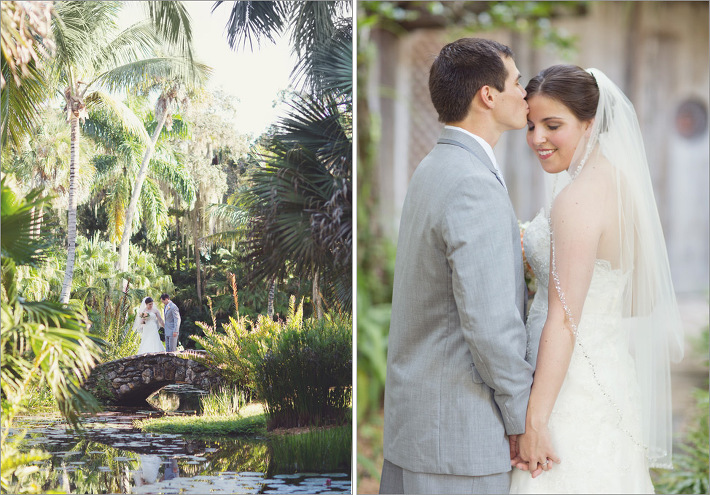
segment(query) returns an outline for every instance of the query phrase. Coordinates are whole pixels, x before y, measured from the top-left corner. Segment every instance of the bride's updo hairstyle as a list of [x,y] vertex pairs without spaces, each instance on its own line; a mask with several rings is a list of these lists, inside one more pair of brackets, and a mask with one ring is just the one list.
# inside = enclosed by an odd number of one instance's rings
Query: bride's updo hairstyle
[[153,299],[150,297],[146,297],[145,301],[144,301],[146,305],[153,302]]
[[599,89],[594,76],[579,66],[571,65],[555,65],[543,70],[530,80],[525,89],[527,93],[526,100],[538,94],[551,98],[565,105],[575,116],[578,120],[585,122],[595,118],[599,99]]

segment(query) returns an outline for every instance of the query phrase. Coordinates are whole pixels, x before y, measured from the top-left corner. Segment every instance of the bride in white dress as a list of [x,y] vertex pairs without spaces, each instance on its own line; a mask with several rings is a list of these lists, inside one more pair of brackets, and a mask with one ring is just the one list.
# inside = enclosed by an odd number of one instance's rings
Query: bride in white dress
[[633,107],[623,94],[603,73],[593,68],[587,71],[575,66],[553,66],[539,73],[528,85],[528,142],[546,172],[552,175],[551,206],[541,211],[528,227],[523,240],[526,255],[539,284],[527,321],[529,336],[528,353],[536,369],[527,412],[525,435],[520,435],[510,493],[653,493],[649,467],[672,467],[670,382],[669,361],[683,358],[682,330],[664,242],[639,127]]
[[137,354],[157,352],[165,352],[165,347],[160,339],[158,329],[164,324],[159,311],[154,305],[154,301],[150,297],[146,297],[142,301],[140,306],[137,312],[133,327],[133,330],[141,336],[141,340]]

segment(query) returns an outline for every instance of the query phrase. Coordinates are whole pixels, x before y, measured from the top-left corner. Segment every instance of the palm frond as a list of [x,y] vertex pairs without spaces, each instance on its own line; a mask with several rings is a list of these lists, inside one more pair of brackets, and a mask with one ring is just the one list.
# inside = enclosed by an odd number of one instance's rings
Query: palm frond
[[[179,115],[173,114],[172,122],[170,126],[164,125],[161,131],[160,139],[177,139],[181,138],[183,139],[190,138],[190,125]],[[158,123],[155,119],[154,114],[151,112],[150,123],[146,125],[146,129],[149,134],[152,135],[157,127]]]
[[275,132],[259,158],[265,165],[252,170],[249,176],[250,189],[243,203],[251,215],[245,247],[245,257],[253,279],[283,276],[290,270],[308,278],[316,269],[323,278],[322,287],[345,308],[351,306],[351,295],[346,288],[351,280],[350,262],[352,254],[351,189],[352,143],[344,124],[346,120],[337,101],[331,97],[320,99],[303,95],[295,95],[288,113],[275,127]]
[[175,159],[172,153],[167,153],[163,151],[159,150],[150,162],[151,172],[151,176],[158,179],[167,184],[178,193],[181,199],[188,204],[192,204],[195,200],[196,196],[196,188],[194,180],[190,172],[181,161]]
[[352,67],[353,56],[352,47],[352,26],[347,23],[347,27],[337,32],[331,43],[315,47],[313,53],[312,85],[320,92],[328,92],[340,97],[345,98],[348,102],[352,101],[353,80]]
[[44,240],[35,238],[32,233],[42,223],[41,216],[35,212],[47,202],[47,198],[41,198],[41,189],[36,189],[32,191],[23,198],[17,196],[6,184],[4,176],[1,185],[1,192],[0,229],[2,233],[0,244],[2,251],[2,256],[11,258],[19,265],[37,265],[44,257],[43,249],[47,247]]
[[308,89],[315,89],[313,76],[314,64],[314,58],[316,51],[319,47],[328,47],[336,30],[334,19],[336,8],[335,2],[299,2],[292,15],[291,22],[291,44],[298,61],[291,74],[296,84],[303,82]]
[[225,221],[234,226],[243,226],[247,224],[249,217],[249,212],[245,208],[230,204],[212,204],[207,206],[206,211],[210,216],[212,218]]
[[[56,46],[56,53],[54,60],[58,71],[65,70],[69,67],[90,67],[96,54],[94,50],[100,46],[108,33],[116,30],[118,13],[122,2],[110,1],[103,2],[91,1],[62,1],[55,4],[55,16],[53,20],[53,26],[54,42]],[[76,82],[70,78],[65,78],[71,83]]]
[[[262,38],[266,38],[270,42],[275,43],[275,35],[282,33],[285,27],[284,19],[288,11],[289,2],[275,1],[264,2],[260,1],[239,1],[233,3],[227,26],[227,40],[230,47],[234,50],[242,47],[246,48],[246,43],[249,42],[250,51],[253,51],[254,40],[260,46]],[[212,12],[224,2],[218,0],[213,6]]]
[[119,125],[128,135],[138,138],[146,146],[150,141],[150,137],[142,121],[129,107],[106,92],[100,91],[94,91],[85,98],[85,102],[88,111],[97,110],[103,111],[110,114],[113,121]]
[[213,243],[218,245],[227,246],[233,242],[242,242],[244,238],[246,230],[242,228],[241,229],[229,230],[220,232],[200,238],[206,242]]
[[187,10],[181,1],[150,1],[145,4],[148,10],[151,21],[160,36],[180,50],[181,54],[191,61],[194,59],[192,52],[192,38],[191,19]]
[[168,210],[164,197],[158,185],[152,178],[148,177],[144,182],[141,190],[140,201],[142,204],[143,216],[143,220],[147,228],[148,235],[152,242],[159,243],[165,238],[166,230],[169,221]]
[[278,139],[288,147],[293,148],[300,146],[317,155],[335,177],[350,179],[352,167],[352,144],[351,139],[344,124],[344,116],[337,101],[331,97],[315,98],[308,95],[294,95],[289,104],[290,109],[286,116],[282,117],[277,124]]
[[198,62],[189,63],[185,58],[166,56],[138,60],[110,69],[99,76],[98,82],[111,91],[117,91],[122,88],[129,87],[146,90],[155,86],[156,81],[182,80],[189,86],[198,86],[205,83],[211,72],[211,67]]
[[118,33],[114,39],[104,42],[96,47],[93,62],[94,67],[101,72],[107,68],[121,66],[138,59],[147,58],[154,55],[156,48],[160,46],[160,42],[156,37],[153,27],[149,21],[141,21]]
[[3,55],[1,71],[6,83],[1,92],[0,100],[1,138],[2,146],[11,145],[16,149],[20,148],[25,138],[31,134],[35,125],[39,122],[43,102],[47,99],[49,91],[43,72],[39,71],[33,61],[27,67],[29,74],[24,78],[19,86],[11,73]]
[[[109,232],[110,239],[114,242],[119,242],[122,236],[125,223],[125,214],[130,198],[132,181],[124,175],[120,175],[118,180],[113,183],[111,189],[108,190],[105,205],[108,214]],[[141,213],[140,203],[139,202],[134,218],[139,222]]]
[[113,175],[118,167],[119,161],[115,155],[100,155],[96,155],[91,159],[96,171],[96,181],[94,185],[94,189],[99,189],[105,187],[109,178]]

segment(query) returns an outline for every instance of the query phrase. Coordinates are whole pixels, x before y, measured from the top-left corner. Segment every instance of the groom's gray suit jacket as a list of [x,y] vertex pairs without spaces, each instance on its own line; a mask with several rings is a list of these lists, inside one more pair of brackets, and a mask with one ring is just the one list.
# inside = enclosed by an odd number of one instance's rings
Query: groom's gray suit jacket
[[[179,309],[172,300],[164,307],[164,322],[166,345],[166,351],[174,351],[177,344],[177,337],[173,337],[173,333],[179,330],[181,319]],[[169,343],[168,339],[171,339]],[[168,346],[171,349],[167,349]]]
[[418,166],[410,182],[402,213],[397,250],[389,341],[385,395],[384,458],[397,465],[414,472],[477,476],[510,471],[509,445],[506,435],[523,433],[533,369],[525,359],[527,338],[524,323],[524,277],[519,229],[509,197],[485,151],[474,138],[458,130],[444,129],[437,144]]

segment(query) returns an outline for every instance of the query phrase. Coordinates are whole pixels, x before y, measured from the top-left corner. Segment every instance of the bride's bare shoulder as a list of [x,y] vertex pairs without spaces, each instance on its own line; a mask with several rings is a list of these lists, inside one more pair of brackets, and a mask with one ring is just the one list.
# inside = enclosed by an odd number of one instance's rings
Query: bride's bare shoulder
[[590,170],[586,173],[581,175],[563,189],[556,197],[553,204],[551,214],[553,221],[571,221],[577,224],[581,223],[588,224],[597,224],[601,223],[605,214],[605,205],[608,192],[608,186],[603,174],[598,173],[594,170]]

